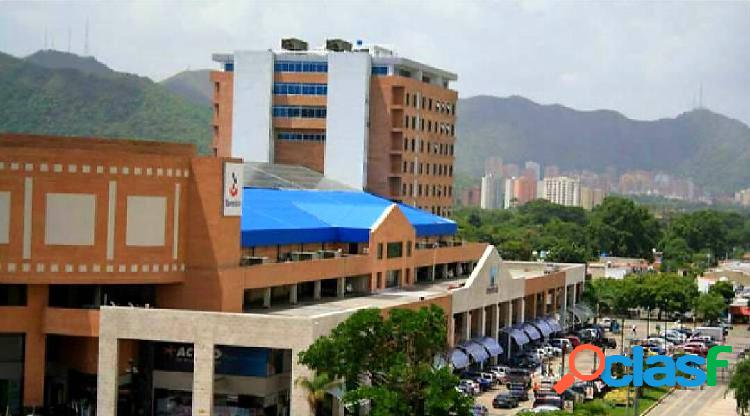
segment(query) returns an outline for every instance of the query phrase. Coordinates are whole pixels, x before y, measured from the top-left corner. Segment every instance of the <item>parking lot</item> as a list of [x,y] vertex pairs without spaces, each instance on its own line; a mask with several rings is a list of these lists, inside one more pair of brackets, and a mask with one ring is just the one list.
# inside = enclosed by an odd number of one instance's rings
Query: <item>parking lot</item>
[[[680,324],[672,322],[668,323],[642,320],[625,320],[624,333],[615,334],[607,331],[605,337],[617,339],[617,348],[604,350],[607,355],[620,354],[622,349],[621,345],[624,340],[626,351],[632,340],[646,338],[648,334],[657,334],[657,324],[660,330],[678,328]],[[532,408],[534,398],[533,391],[529,390],[529,401],[519,402],[519,406],[513,409],[494,409],[491,403],[497,394],[507,392],[506,387],[499,385],[475,397],[476,404],[485,406],[489,411],[489,415],[514,415],[524,409]],[[594,353],[586,351],[576,355],[575,364],[579,372],[586,374],[593,372],[599,364],[595,362]],[[739,341],[750,341],[750,334],[745,324],[731,331],[726,343],[737,347],[741,344],[746,345]],[[554,357],[547,360],[547,368],[551,371],[548,375],[556,380],[560,377],[563,366],[561,365],[563,357]],[[691,392],[680,392],[687,397],[700,396],[707,393]],[[541,380],[541,369],[537,369],[532,376],[532,380]],[[568,372],[569,362],[569,355],[565,354],[564,370]],[[665,403],[675,406],[674,401],[670,400]],[[667,414],[661,413],[655,408],[655,414]],[[693,328],[692,324],[683,327]],[[702,400],[694,401],[699,404]]]

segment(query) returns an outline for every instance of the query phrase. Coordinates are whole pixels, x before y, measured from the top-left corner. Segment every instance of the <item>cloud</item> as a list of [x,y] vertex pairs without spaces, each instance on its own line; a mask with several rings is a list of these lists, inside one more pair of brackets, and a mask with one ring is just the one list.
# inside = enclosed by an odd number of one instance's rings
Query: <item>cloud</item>
[[96,57],[116,69],[146,75],[158,80],[188,68],[217,67],[210,59],[212,53],[246,49],[278,48],[280,37],[298,36],[317,46],[330,36],[396,46],[399,54],[459,73],[459,80],[455,85],[462,97],[479,94],[522,95],[541,102],[557,102],[583,109],[612,108],[634,118],[651,119],[673,116],[689,109],[701,84],[708,107],[750,123],[750,106],[746,105],[750,87],[750,2],[528,1],[512,2],[486,1],[262,1],[250,2],[221,0],[188,2],[0,2],[0,50],[21,57],[43,47],[45,27],[58,49],[66,49],[68,27],[73,31],[73,52],[82,52],[85,19],[90,21],[90,46]]

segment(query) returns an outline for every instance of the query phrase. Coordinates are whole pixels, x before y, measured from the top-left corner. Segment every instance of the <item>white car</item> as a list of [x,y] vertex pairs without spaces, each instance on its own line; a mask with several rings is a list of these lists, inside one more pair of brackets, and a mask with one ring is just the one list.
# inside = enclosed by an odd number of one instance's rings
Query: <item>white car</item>
[[473,395],[478,395],[481,391],[480,387],[477,383],[472,380],[466,379],[462,379],[459,383],[459,388],[463,388],[464,391]]
[[562,353],[562,349],[558,347],[557,347],[549,345],[543,347],[547,352],[549,356],[560,356]]
[[496,380],[501,384],[505,384],[505,383],[507,379],[507,375],[505,371],[500,368],[502,367],[490,367],[487,371],[493,374]]

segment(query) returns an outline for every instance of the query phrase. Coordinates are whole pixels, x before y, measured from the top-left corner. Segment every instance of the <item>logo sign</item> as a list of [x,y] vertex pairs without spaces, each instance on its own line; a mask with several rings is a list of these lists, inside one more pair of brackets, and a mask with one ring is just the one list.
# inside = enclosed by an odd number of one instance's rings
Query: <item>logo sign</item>
[[[679,385],[683,387],[697,387],[706,384],[710,386],[716,386],[717,368],[728,368],[728,362],[717,358],[719,353],[732,353],[732,346],[715,346],[708,350],[706,359],[698,355],[688,354],[679,357],[675,360],[671,357],[660,355],[650,356],[644,360],[645,355],[642,347],[636,345],[632,349],[632,356],[613,355],[605,357],[604,352],[599,348],[590,344],[581,344],[571,352],[568,363],[570,371],[566,374],[554,385],[554,389],[560,394],[572,386],[576,379],[584,381],[591,381],[601,377],[602,381],[612,387],[624,387],[630,385],[638,387],[645,385],[654,387]],[[591,374],[583,374],[576,368],[575,356],[582,351],[592,351],[598,357],[598,368]],[[613,375],[613,364],[618,364],[630,369],[627,373],[618,378]],[[701,369],[705,365],[706,371]]]
[[233,163],[225,162],[224,167],[223,196],[223,216],[241,216],[242,212],[243,164],[239,163]]

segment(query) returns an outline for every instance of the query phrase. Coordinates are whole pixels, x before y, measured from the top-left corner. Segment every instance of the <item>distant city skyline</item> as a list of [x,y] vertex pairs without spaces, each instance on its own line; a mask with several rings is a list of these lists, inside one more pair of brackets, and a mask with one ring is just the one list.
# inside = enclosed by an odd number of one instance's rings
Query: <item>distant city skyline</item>
[[[162,2],[69,2],[0,2],[0,51],[24,57],[47,45],[81,54],[84,50],[86,21],[89,20],[89,53],[116,70],[136,73],[160,80],[186,69],[215,68],[210,53],[218,51],[277,48],[279,37],[294,36],[307,40],[313,47],[322,44],[326,38],[336,37],[395,46],[399,53],[459,73],[457,88],[461,98],[483,94],[501,96],[520,95],[541,103],[560,103],[580,110],[613,109],[639,121],[671,117],[698,106],[701,88],[705,107],[750,124],[750,109],[745,102],[750,90],[750,2],[569,2],[535,1],[491,3],[479,2],[359,2],[355,5],[342,2],[233,2],[225,1],[184,3]],[[419,28],[413,24],[414,15],[420,18]]]

